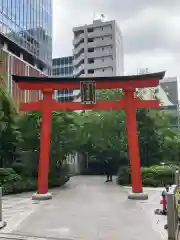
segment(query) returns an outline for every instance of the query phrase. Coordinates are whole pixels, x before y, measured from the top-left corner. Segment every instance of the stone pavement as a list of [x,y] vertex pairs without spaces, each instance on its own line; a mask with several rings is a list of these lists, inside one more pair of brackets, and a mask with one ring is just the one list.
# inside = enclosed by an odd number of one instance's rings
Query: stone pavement
[[165,216],[154,216],[154,209],[159,207],[160,197],[160,191],[151,189],[147,189],[150,196],[149,201],[139,202],[127,199],[127,193],[130,189],[120,187],[114,183],[104,184],[104,178],[97,176],[79,176],[71,178],[68,184],[62,188],[53,190],[53,199],[48,201],[37,204],[33,204],[30,198],[32,193],[5,197],[4,202],[4,207],[5,211],[4,216],[8,223],[7,227],[0,231],[0,238],[29,239],[36,238],[74,240],[146,240],[161,240],[167,237],[165,230],[163,230],[165,220]]
[[5,231],[6,232],[11,232],[25,219],[34,211],[37,209],[38,206],[35,201],[34,203],[31,199],[32,193],[25,193],[21,194],[5,196],[3,198],[3,220],[7,222],[7,224],[6,228],[2,229],[0,232],[0,233]]

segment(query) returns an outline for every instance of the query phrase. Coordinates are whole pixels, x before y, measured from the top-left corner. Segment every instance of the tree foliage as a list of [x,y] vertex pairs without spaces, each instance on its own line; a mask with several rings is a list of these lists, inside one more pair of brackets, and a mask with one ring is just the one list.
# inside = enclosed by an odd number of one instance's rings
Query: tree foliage
[[16,144],[18,141],[20,136],[16,123],[17,115],[15,111],[15,109],[11,101],[11,100],[6,92],[2,87],[0,90],[0,140],[0,163],[1,167],[5,167],[9,165],[15,160],[16,156]]
[[[129,164],[128,150],[126,126],[126,117],[123,110],[116,111],[90,111],[84,112],[79,116],[80,128],[79,135],[82,142],[79,145],[79,151],[86,152],[90,156],[94,156],[93,161],[95,159],[103,161],[107,156],[111,156],[116,164],[116,171],[119,165],[120,166]],[[179,162],[180,147],[179,143],[180,137],[179,130],[171,127],[171,122],[176,117],[166,111],[149,109],[137,109],[137,126],[139,141],[141,165],[144,166],[149,166],[163,162]],[[105,91],[98,91],[98,100],[119,100],[122,96],[122,92],[118,90],[111,90]],[[136,95],[141,98],[141,92],[137,92]]]
[[[89,157],[89,161],[93,161],[93,164],[98,163],[100,167],[104,160],[107,156],[111,156],[116,173],[119,166],[129,166],[129,161],[126,124],[126,117],[123,110],[109,111],[59,112],[53,112],[52,122],[51,141],[50,164],[50,175],[51,177],[59,174],[60,170],[63,166],[64,160],[68,154],[77,151]],[[37,112],[23,113],[17,114],[10,99],[5,91],[1,88],[0,93],[0,149],[1,167],[13,167],[19,173],[23,173],[24,176],[28,176],[37,177],[38,162],[39,158],[40,144],[41,113]],[[180,134],[178,130],[170,127],[170,123],[174,118],[174,116],[165,111],[141,109],[137,111],[137,127],[139,140],[141,164],[143,166],[148,166],[160,164],[161,162],[178,164],[180,152]],[[123,95],[121,90],[105,90],[97,92],[97,100],[101,100],[105,101],[114,100],[118,101]],[[136,96],[141,97],[141,93],[137,92]]]

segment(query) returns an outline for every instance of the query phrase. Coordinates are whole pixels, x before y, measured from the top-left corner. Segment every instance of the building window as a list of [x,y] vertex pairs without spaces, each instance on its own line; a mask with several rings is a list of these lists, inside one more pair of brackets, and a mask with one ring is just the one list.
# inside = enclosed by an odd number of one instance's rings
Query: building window
[[56,75],[56,69],[53,69],[53,75]]
[[88,38],[88,43],[90,43],[94,42],[94,39],[92,38]]
[[89,60],[88,58],[88,63],[90,64],[94,63],[94,58],[90,58]]
[[72,64],[73,62],[73,57],[70,57],[69,59],[69,63]]
[[88,51],[89,53],[94,52],[94,48],[88,48]]
[[71,75],[73,72],[73,66],[70,66],[69,69]]
[[87,32],[88,30],[88,34],[89,33],[93,32],[95,30],[92,28],[88,28]]
[[65,65],[67,65],[69,61],[68,62],[68,57],[65,57]]
[[93,74],[94,73],[94,69],[89,69],[88,72],[88,74]]

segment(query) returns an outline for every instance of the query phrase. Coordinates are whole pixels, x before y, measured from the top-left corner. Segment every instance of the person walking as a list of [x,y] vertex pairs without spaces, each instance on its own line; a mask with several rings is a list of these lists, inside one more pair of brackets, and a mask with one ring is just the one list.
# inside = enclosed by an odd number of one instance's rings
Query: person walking
[[169,191],[169,186],[165,184],[164,185],[164,190],[163,190],[161,195],[162,197],[161,204],[162,202],[163,207],[162,214],[166,215],[167,213],[167,194]]
[[111,162],[111,158],[108,158],[104,161],[105,165],[105,173],[107,178],[105,182],[112,182],[112,173],[111,164],[112,166]]

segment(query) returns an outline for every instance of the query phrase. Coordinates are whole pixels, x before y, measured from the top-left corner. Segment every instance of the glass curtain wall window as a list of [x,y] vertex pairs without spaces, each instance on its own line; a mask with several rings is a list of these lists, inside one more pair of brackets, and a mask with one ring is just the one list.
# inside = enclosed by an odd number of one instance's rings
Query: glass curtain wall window
[[0,32],[12,40],[20,46],[24,48],[47,65],[50,66],[52,65],[52,0],[0,0]]

